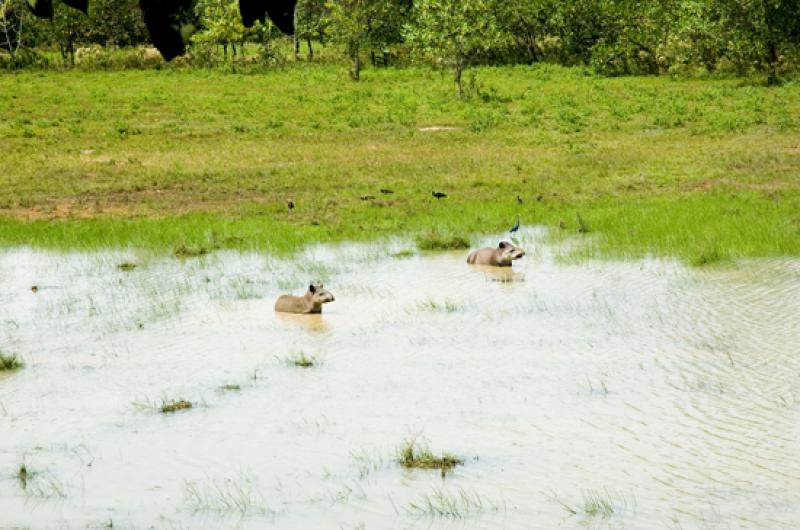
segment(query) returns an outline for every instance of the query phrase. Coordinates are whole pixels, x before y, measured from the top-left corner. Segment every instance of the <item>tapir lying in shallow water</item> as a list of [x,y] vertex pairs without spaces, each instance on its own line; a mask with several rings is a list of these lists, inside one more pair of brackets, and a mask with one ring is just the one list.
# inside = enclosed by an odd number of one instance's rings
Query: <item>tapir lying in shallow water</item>
[[316,285],[311,284],[307,292],[303,296],[283,295],[278,298],[274,307],[275,311],[279,312],[309,314],[318,314],[322,312],[322,305],[331,302],[335,300],[334,296],[328,291],[324,289],[322,284]]
[[467,259],[467,264],[486,265],[504,267],[510,267],[513,261],[519,259],[526,254],[523,250],[509,242],[501,241],[497,248],[481,248],[470,253]]

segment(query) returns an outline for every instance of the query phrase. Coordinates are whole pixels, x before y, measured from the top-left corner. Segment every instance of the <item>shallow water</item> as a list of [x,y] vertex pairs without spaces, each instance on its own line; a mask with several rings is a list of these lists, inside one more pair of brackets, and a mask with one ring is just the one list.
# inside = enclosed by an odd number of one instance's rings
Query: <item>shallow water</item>
[[[695,269],[667,260],[562,264],[535,229],[519,237],[529,254],[510,271],[481,270],[465,265],[465,252],[391,257],[405,245],[315,247],[293,260],[226,252],[188,261],[123,252],[57,254],[18,248],[0,252],[0,350],[22,355],[26,368],[0,377],[0,527],[73,527],[244,528],[442,528],[798,528],[800,517],[800,259],[752,260],[729,266]],[[405,470],[395,462],[397,447],[413,436],[466,461],[443,478],[439,471]],[[274,315],[271,304],[280,293],[300,292],[317,279],[337,296],[320,317]],[[195,403],[193,409],[168,415],[157,412],[152,404],[179,397]],[[303,370],[285,360],[300,351],[321,360],[321,365]],[[30,474],[24,488],[16,474],[23,462]],[[116,269],[123,260],[140,264],[131,273]],[[430,504],[452,514],[431,514]],[[219,389],[225,385],[240,385],[238,392]]]

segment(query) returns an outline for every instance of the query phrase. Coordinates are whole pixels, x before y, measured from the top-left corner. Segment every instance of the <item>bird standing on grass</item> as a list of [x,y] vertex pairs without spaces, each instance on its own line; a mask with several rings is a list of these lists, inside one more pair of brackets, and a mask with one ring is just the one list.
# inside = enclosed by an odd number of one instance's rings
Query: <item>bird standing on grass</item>
[[294,200],[289,199],[287,202],[287,206],[289,210],[290,210],[294,209],[295,205],[293,201]]
[[515,223],[509,231],[509,232],[513,234],[517,232],[519,230],[520,226],[520,218],[519,214],[517,214]]
[[433,191],[432,194],[432,196],[438,199],[445,198],[447,197],[447,194],[443,193],[444,192]]

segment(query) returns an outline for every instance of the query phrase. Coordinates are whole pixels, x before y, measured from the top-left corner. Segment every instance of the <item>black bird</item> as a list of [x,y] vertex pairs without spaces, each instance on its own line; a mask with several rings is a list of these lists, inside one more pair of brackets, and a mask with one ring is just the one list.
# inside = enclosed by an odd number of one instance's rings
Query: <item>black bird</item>
[[516,198],[518,204],[522,205],[524,202],[521,196],[519,195],[517,195]]
[[294,209],[295,205],[293,201],[292,200],[288,200],[287,202],[287,206],[289,210],[290,210]]
[[519,230],[520,226],[520,218],[519,214],[517,214],[515,223],[509,231],[511,234],[515,233]]
[[385,188],[383,188],[379,191],[383,194],[393,194],[394,192],[393,190]]
[[445,198],[447,197],[447,194],[443,193],[444,192],[433,191],[432,194],[432,196],[438,199]]

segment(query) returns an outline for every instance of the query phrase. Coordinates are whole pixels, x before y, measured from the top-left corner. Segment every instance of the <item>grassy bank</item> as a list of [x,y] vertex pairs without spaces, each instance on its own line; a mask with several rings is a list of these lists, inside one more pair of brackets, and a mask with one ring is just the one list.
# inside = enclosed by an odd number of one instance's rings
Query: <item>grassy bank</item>
[[[593,255],[675,255],[698,263],[727,257],[800,255],[800,85],[790,84],[770,89],[738,80],[673,80],[665,78],[598,78],[582,70],[542,66],[481,69],[470,101],[456,99],[449,76],[426,70],[369,70],[359,84],[348,81],[344,70],[334,65],[300,65],[262,75],[240,75],[188,70],[0,74],[0,243],[66,248],[130,245],[167,251],[179,246],[215,248],[261,248],[284,252],[310,242],[373,238],[393,234],[417,234],[435,229],[453,235],[501,231],[520,213],[524,223],[544,223],[559,233],[578,233],[578,213],[589,232],[587,251]],[[448,197],[437,201],[432,190],[447,192]]]

